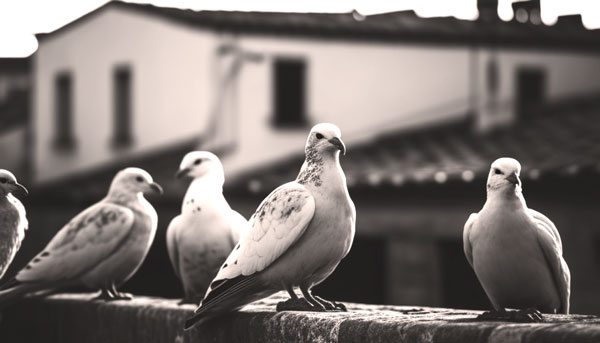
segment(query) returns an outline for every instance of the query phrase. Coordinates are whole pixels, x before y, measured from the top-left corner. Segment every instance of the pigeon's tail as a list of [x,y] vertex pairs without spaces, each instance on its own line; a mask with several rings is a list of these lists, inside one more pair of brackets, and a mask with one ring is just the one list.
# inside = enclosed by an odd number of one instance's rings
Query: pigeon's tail
[[210,291],[192,317],[186,320],[184,328],[186,331],[194,326],[200,325],[218,316],[232,312],[252,302],[270,295],[277,291],[266,289],[254,274],[253,276],[241,276],[231,279],[214,281]]

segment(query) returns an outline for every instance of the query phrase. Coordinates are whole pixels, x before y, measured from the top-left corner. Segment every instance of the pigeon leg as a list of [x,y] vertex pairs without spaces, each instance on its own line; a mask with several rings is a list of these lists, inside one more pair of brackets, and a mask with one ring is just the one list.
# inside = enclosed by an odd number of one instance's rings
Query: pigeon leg
[[109,300],[129,300],[133,299],[133,296],[131,294],[127,293],[121,293],[116,290],[116,287],[113,283],[108,291],[113,295],[113,298]]
[[284,285],[287,292],[288,292],[291,298],[286,301],[277,303],[276,309],[278,312],[283,311],[314,311],[313,307],[306,299],[302,298],[298,298],[293,289],[293,286]]
[[314,311],[323,311],[321,312],[327,311],[327,308],[317,300],[313,297],[308,288],[304,286],[300,286],[300,289],[306,300],[314,307]]
[[285,286],[286,290],[290,296],[290,298],[294,300],[298,299],[298,298],[293,288],[293,286],[287,285]]
[[314,298],[322,304],[323,304],[328,311],[340,311],[347,312],[347,308],[346,307],[343,303],[339,303],[334,301],[329,301],[315,295],[313,295]]
[[113,300],[113,295],[109,292],[108,288],[102,288],[100,294],[96,297],[92,299],[95,300],[101,300],[108,301]]

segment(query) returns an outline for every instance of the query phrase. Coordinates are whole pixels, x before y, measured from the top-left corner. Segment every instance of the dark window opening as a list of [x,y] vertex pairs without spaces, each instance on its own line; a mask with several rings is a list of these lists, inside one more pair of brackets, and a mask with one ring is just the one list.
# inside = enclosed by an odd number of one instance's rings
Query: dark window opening
[[543,103],[544,99],[546,84],[546,75],[544,70],[535,68],[520,68],[517,73],[517,85],[516,90],[517,92],[516,101],[518,116],[522,118],[530,116],[537,107]]
[[63,150],[70,150],[74,147],[75,143],[73,132],[73,101],[72,97],[73,87],[72,77],[70,73],[59,73],[55,79],[55,134],[53,144],[56,149]]
[[133,142],[132,135],[132,75],[129,67],[119,67],[114,70],[113,77],[113,85],[114,93],[113,97],[114,101],[113,116],[113,134],[112,143],[114,147],[122,147],[129,146]]
[[486,70],[487,76],[487,89],[489,94],[493,97],[497,95],[499,87],[499,80],[498,63],[495,57],[493,57],[488,61]]
[[442,240],[438,243],[441,280],[441,287],[444,307],[453,308],[488,310],[492,308],[490,303],[473,270],[469,264],[464,254],[463,244],[462,240]]
[[274,62],[274,89],[273,93],[274,97],[274,110],[273,125],[280,127],[295,127],[307,125],[306,110],[306,65],[304,61],[300,60],[281,59]]

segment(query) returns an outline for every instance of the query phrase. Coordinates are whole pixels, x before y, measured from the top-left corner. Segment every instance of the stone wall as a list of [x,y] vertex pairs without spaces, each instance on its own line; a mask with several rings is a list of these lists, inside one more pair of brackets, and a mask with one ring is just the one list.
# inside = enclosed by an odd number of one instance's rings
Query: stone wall
[[193,305],[177,305],[177,301],[158,298],[138,297],[131,301],[117,301],[108,303],[90,300],[96,294],[62,294],[43,299],[27,299],[4,310],[0,330],[0,342],[34,342],[57,343],[86,342],[90,343],[111,342],[178,342],[344,342],[600,342],[600,317],[577,315],[547,315],[546,323],[524,324],[500,322],[484,322],[473,319],[481,312],[436,308],[348,304],[349,312],[343,313],[274,312],[275,303],[286,298],[285,294],[279,293],[270,298],[247,306],[243,311],[227,316],[208,325],[187,331],[182,330],[183,321],[195,310]]

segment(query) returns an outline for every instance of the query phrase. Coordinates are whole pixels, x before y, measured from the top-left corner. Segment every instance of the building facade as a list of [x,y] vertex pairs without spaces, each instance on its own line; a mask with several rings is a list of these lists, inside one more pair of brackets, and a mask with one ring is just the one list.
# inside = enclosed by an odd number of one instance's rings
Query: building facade
[[[514,9],[520,12],[512,23],[498,20],[493,1],[480,1],[480,20],[470,22],[449,18],[419,18],[412,11],[363,16],[357,13],[329,14],[230,12],[199,12],[114,1],[52,33],[39,36],[39,48],[34,57],[34,91],[32,168],[35,182],[52,199],[63,197],[52,205],[39,203],[41,216],[31,221],[57,228],[83,205],[99,199],[115,170],[128,164],[147,168],[168,191],[159,201],[160,230],[146,264],[131,282],[128,289],[154,295],[177,295],[174,276],[164,283],[156,282],[155,275],[171,275],[163,237],[167,223],[177,213],[185,185],[171,180],[183,154],[190,149],[210,149],[222,157],[227,175],[226,191],[234,207],[249,217],[262,198],[278,185],[294,178],[301,164],[306,133],[317,122],[332,122],[340,125],[349,152],[342,162],[358,212],[357,239],[350,255],[321,290],[333,298],[356,301],[485,308],[486,301],[461,252],[462,225],[470,213],[479,210],[485,198],[484,178],[493,159],[507,154],[522,160],[526,195],[536,209],[551,212],[563,236],[566,257],[574,274],[573,311],[589,313],[600,309],[600,299],[592,294],[600,279],[592,276],[598,250],[594,219],[590,205],[578,206],[578,199],[598,200],[579,196],[597,172],[594,134],[598,105],[588,100],[600,94],[600,51],[597,32],[588,31],[571,18],[551,28],[536,22],[540,3]],[[59,211],[56,204],[68,197],[75,199],[67,210]],[[570,215],[586,218],[586,225],[570,226]],[[553,181],[572,186],[553,193]],[[42,232],[39,241],[46,242],[52,232]],[[584,170],[579,183],[571,178]]]

